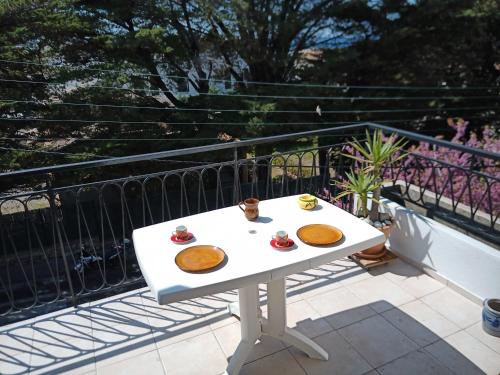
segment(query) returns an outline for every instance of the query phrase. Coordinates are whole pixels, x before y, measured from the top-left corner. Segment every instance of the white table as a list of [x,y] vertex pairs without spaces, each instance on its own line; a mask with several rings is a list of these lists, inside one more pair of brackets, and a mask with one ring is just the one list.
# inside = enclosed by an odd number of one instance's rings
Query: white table
[[[317,344],[302,334],[286,326],[286,303],[285,276],[311,269],[385,241],[384,234],[348,213],[320,199],[319,207],[311,212],[299,209],[296,196],[262,201],[259,205],[260,217],[256,222],[247,221],[239,208],[235,206],[190,216],[134,230],[133,235],[134,247],[143,276],[159,304],[166,304],[234,289],[238,289],[241,326],[241,340],[227,368],[227,374],[237,375],[258,338],[263,335],[269,335],[295,346],[313,358],[328,360],[328,354]],[[174,260],[177,253],[187,247],[199,244],[215,245],[226,251],[227,261],[224,267],[212,272],[199,274],[185,273],[177,267]],[[305,224],[323,223],[335,226],[343,231],[345,237],[339,244],[323,247],[315,247],[302,243],[296,236],[296,230]],[[297,246],[289,251],[274,250],[269,244],[271,236],[279,230],[286,230]],[[184,224],[196,236],[196,241],[186,245],[173,244],[169,239],[172,231],[180,224]],[[268,320],[261,316],[258,294],[258,283],[267,283]]]

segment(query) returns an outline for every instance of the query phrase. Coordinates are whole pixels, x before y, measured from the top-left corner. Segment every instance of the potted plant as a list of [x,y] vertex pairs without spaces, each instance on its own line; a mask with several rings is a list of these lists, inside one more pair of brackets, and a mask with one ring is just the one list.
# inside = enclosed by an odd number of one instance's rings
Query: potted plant
[[[403,139],[397,139],[395,133],[385,139],[381,130],[377,130],[371,135],[367,130],[366,135],[366,140],[362,143],[356,139],[348,143],[351,147],[354,153],[343,153],[343,155],[357,162],[358,168],[346,173],[346,181],[337,182],[343,191],[334,198],[336,199],[353,194],[357,197],[356,214],[375,227],[383,232],[387,238],[393,223],[393,218],[388,214],[379,212],[380,199],[381,189],[383,185],[382,169],[403,158],[408,154],[401,151],[408,142]],[[379,244],[356,254],[358,257],[366,259],[374,259],[382,257],[386,252],[384,244]],[[371,199],[371,206],[368,210],[368,203]]]

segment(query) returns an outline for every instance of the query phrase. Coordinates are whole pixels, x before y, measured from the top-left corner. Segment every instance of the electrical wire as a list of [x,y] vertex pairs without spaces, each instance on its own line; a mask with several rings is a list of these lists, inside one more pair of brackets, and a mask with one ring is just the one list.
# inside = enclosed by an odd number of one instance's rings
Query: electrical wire
[[[0,140],[30,141],[37,142],[48,142],[61,140],[76,141],[124,141],[128,142],[143,141],[183,141],[181,142],[190,141],[221,140],[216,137],[207,138],[209,137],[195,138],[174,138],[170,139],[160,138],[94,138],[60,137],[41,137],[43,138],[35,137],[0,137]],[[246,140],[245,138],[241,138],[242,140]]]
[[[245,109],[228,109],[206,108],[185,108],[142,106],[130,106],[107,104],[84,103],[64,102],[56,102],[46,103],[29,100],[22,100],[4,99],[0,98],[0,102],[6,105],[20,103],[26,104],[66,106],[89,107],[123,109],[140,109],[155,110],[171,112],[175,112],[179,111],[184,112],[216,112],[224,113],[228,112],[235,113],[292,113],[311,114],[318,115],[316,109],[310,110],[267,110]],[[395,113],[418,112],[454,111],[479,110],[496,110],[489,107],[462,107],[460,108],[422,108],[400,109],[394,109],[370,110],[366,109],[358,110],[321,110],[321,114],[351,114],[374,113]]]
[[[114,141],[119,142],[126,141],[124,142],[133,141],[197,141],[214,140],[223,141],[219,138],[215,137],[187,138],[174,138],[170,139],[160,138],[92,138],[62,137],[28,137],[0,137],[0,141],[5,140],[24,141],[41,142],[64,141],[64,140],[77,142],[84,141]],[[236,137],[232,140],[253,140],[257,138],[240,138]],[[347,136],[356,135],[359,133],[342,133],[341,136]],[[336,134],[331,136],[337,136]]]
[[147,73],[137,72],[133,70],[120,70],[102,69],[87,67],[84,68],[71,66],[64,66],[51,64],[19,61],[4,59],[0,59],[2,63],[48,67],[58,69],[64,69],[86,71],[92,71],[106,73],[115,73],[143,77],[156,77],[174,79],[192,80],[227,83],[238,83],[258,85],[265,85],[289,87],[301,87],[324,88],[340,90],[357,89],[395,90],[473,90],[498,89],[498,86],[439,86],[435,87],[431,86],[373,86],[351,85],[306,84],[302,83],[269,82],[265,81],[233,80],[195,77],[172,75],[164,74],[166,75]]
[[55,155],[74,156],[84,156],[100,158],[107,158],[107,156],[99,155],[92,153],[76,153],[57,151],[36,150],[22,149],[7,147],[0,146],[0,150],[15,152],[38,153]]
[[[53,123],[54,122],[81,123],[89,123],[93,124],[97,123],[108,124],[129,124],[134,125],[145,124],[156,125],[164,123],[168,125],[197,125],[238,126],[250,126],[254,125],[261,126],[278,126],[291,125],[295,126],[314,125],[331,125],[352,124],[360,121],[348,121],[326,122],[267,122],[260,124],[250,124],[247,122],[228,122],[222,123],[218,122],[214,123],[210,122],[176,122],[154,121],[129,121],[107,120],[87,120],[65,119],[24,118],[0,118],[0,121],[27,122],[32,122],[32,121]],[[378,119],[372,121],[392,123],[396,122],[415,121],[419,121],[423,122],[430,121],[435,121],[444,120],[441,118],[438,119],[434,118],[426,119],[418,118],[408,118],[404,119],[390,119],[386,120]],[[482,116],[467,116],[468,119],[496,119],[496,117],[491,115],[486,115]]]
[[[108,156],[100,155],[93,153],[77,153],[57,151],[35,150],[14,148],[10,147],[6,147],[0,146],[0,150],[14,152],[37,153],[53,155],[59,155],[68,157],[73,156],[82,156],[93,157],[101,159],[105,159],[114,158],[114,156]],[[200,164],[206,164],[215,163],[212,161],[201,161],[179,160],[173,160],[151,159],[150,161],[170,163],[177,163]]]
[[[249,94],[206,93],[197,93],[188,95],[193,97],[200,96],[229,97],[255,98],[260,99],[281,99],[304,100],[317,100],[348,101],[368,101],[372,100],[377,101],[400,100],[453,100],[476,99],[500,99],[500,95],[480,96],[423,96],[413,97],[403,96],[387,97],[381,96],[377,97],[369,96],[306,96],[284,95],[271,95]],[[84,88],[82,89],[91,88],[132,92],[141,92],[162,94],[164,91],[157,89],[150,89],[130,88],[96,85],[93,84],[88,86],[84,85],[79,86],[75,85],[75,89]],[[35,81],[26,80],[4,79],[0,78],[0,82],[30,84],[37,84],[51,86],[65,85],[66,83]],[[181,95],[184,94],[180,92],[177,94]]]

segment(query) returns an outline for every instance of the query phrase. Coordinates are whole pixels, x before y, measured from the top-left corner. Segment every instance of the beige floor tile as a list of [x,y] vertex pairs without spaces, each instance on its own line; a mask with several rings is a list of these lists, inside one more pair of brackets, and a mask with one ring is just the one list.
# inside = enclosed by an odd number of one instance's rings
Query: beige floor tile
[[33,324],[33,346],[39,348],[48,345],[60,345],[66,342],[79,339],[87,340],[92,338],[92,330],[90,324],[89,326],[78,323],[80,319],[75,314],[75,324],[71,324],[71,316],[65,316],[64,321],[58,319],[54,320],[45,320],[39,321]]
[[453,372],[446,367],[446,366],[435,359],[424,350],[418,350],[409,353],[400,358],[381,367],[377,368],[377,372],[381,375],[422,375],[426,374],[439,375],[453,375]]
[[74,339],[64,342],[59,342],[56,344],[51,344],[40,347],[35,347],[30,358],[30,364],[32,368],[31,374],[48,374],[55,373],[82,374],[95,370],[94,341],[92,337]]
[[325,266],[332,270],[336,272],[336,277],[339,282],[344,286],[364,280],[369,279],[373,277],[373,275],[359,266],[353,261],[347,258],[343,258],[335,261]]
[[441,338],[447,336],[460,330],[458,326],[444,318],[444,317],[419,300],[417,300],[401,306],[387,311],[382,314],[387,320],[420,346],[425,346],[437,341]]
[[142,303],[144,307],[151,307],[156,308],[159,306],[155,298],[149,289],[146,289],[137,294],[141,297]]
[[[497,375],[500,373],[500,355],[469,334],[465,331],[460,331],[448,337],[441,341],[426,348],[429,352],[457,372],[457,367],[462,363],[461,369],[473,368],[474,365],[486,374]],[[450,364],[454,357],[458,357],[455,364]],[[450,355],[453,350],[457,352]]]
[[33,336],[34,332],[29,322],[26,322],[26,324],[20,325],[14,326],[16,327],[4,328],[0,333],[0,359],[4,356],[18,356],[23,354],[30,353],[32,349],[32,344]]
[[[54,316],[48,315],[50,316],[44,315],[42,320],[52,320],[61,324],[70,324],[76,329],[83,332],[87,331],[91,329],[92,322],[91,315],[91,310],[88,306],[88,304],[83,304],[76,308],[66,309],[58,312],[59,314],[54,313]],[[35,317],[34,322],[35,324],[36,319]]]
[[82,315],[90,313],[89,302],[79,302],[77,307],[67,307],[45,313],[45,314],[32,318],[33,323],[34,322],[42,320],[54,319],[62,315],[73,315],[78,314]]
[[438,312],[446,318],[456,324],[461,328],[466,328],[481,320],[481,307],[472,302],[449,288],[445,288],[424,297],[421,300],[433,309]]
[[109,365],[109,364],[121,361],[129,357],[139,355],[156,349],[156,344],[151,331],[147,323],[142,323],[137,325],[130,324],[130,325],[125,324],[115,325],[111,327],[99,328],[93,330],[95,355],[97,368]]
[[[295,301],[301,299],[303,299],[324,293],[342,286],[339,281],[337,273],[330,264],[317,268],[308,270],[301,273],[292,275],[287,278],[287,293],[292,296],[288,298],[289,302]],[[300,298],[293,298],[300,294]]]
[[73,358],[81,356],[89,355],[93,356],[94,350],[94,339],[91,337],[84,339],[76,339],[63,342],[56,344],[47,345],[39,348],[35,347],[33,351],[32,350],[32,355],[37,355],[43,357],[52,357],[57,360],[63,360],[69,358]]
[[345,339],[333,330],[332,332],[325,334],[314,339],[314,341],[322,347],[329,355],[328,361],[324,361],[310,358],[308,356],[292,346],[289,350],[307,373],[309,375],[324,375],[328,374],[345,375],[359,375],[364,374],[372,368],[356,351]]
[[470,360],[452,346],[443,340],[439,340],[439,341],[428,346],[424,349],[439,361],[445,365],[457,375],[484,375],[484,372]]
[[293,295],[299,293],[299,296],[305,293],[307,295],[303,298],[309,297],[323,293],[327,291],[332,290],[351,283],[367,279],[372,277],[372,275],[347,258],[341,259],[301,273],[292,275],[287,277],[287,288],[294,290]]
[[57,353],[58,357],[54,357],[43,355],[39,353],[37,354],[33,353],[31,357],[31,366],[32,370],[30,374],[38,375],[55,374],[67,374],[80,375],[95,371],[95,361],[93,353],[90,353],[73,357],[62,357]]
[[210,332],[196,337],[161,348],[159,352],[164,367],[168,375],[214,375],[223,373],[227,365],[226,358],[213,334]]
[[103,324],[93,328],[92,335],[95,343],[94,348],[97,350],[107,346],[110,344],[118,343],[133,339],[139,339],[143,338],[148,339],[152,338],[152,333],[147,319],[140,322],[134,321],[107,326]]
[[484,331],[482,327],[482,322],[479,322],[466,329],[467,334],[468,333],[495,351],[500,354],[500,337],[496,337],[489,334]]
[[90,310],[87,303],[77,308],[65,309],[40,316],[33,319],[31,326],[33,333],[33,347],[42,347],[46,345],[55,344],[57,345],[69,341],[79,339],[86,339],[91,338],[92,323]]
[[181,302],[161,306],[152,313],[148,318],[156,344],[158,348],[188,339],[211,331],[210,325],[205,318],[199,304],[195,301],[183,301]]
[[23,353],[15,356],[9,355],[0,355],[0,374],[5,375],[9,375],[28,374],[30,369],[30,353]]
[[302,291],[300,281],[294,276],[296,275],[291,275],[286,277],[285,281],[286,289],[286,299],[287,303],[292,303],[303,299],[301,293]]
[[361,320],[376,314],[376,313],[373,309],[366,305],[355,295],[346,288],[343,287],[318,296],[307,299],[307,302],[318,312],[320,317],[324,318],[333,328],[337,329]]
[[397,285],[383,277],[372,277],[372,278],[348,285],[347,288],[357,296],[363,303],[368,304],[377,312],[381,312],[401,305],[409,302],[415,299],[413,296],[405,291]]
[[97,323],[106,322],[106,325],[111,326],[116,324],[120,324],[135,320],[144,320],[147,316],[147,310],[144,306],[142,300],[141,295],[137,294],[136,294],[112,300],[108,300],[107,302],[98,303],[91,307],[91,314],[93,326]]
[[123,360],[123,361],[99,368],[98,367],[97,374],[100,375],[140,375],[144,374],[151,375],[161,375],[165,374],[161,360],[157,351],[152,351],[147,353]]
[[423,271],[405,262],[399,258],[398,258],[393,261],[381,267],[376,267],[369,271],[372,275],[377,276],[381,275],[385,277],[394,282],[399,282],[411,277],[417,277],[423,275],[424,273]]
[[374,368],[385,364],[401,356],[417,349],[419,347],[380,316],[373,316],[362,321],[343,328],[338,331]]
[[245,365],[244,365],[240,371],[240,375],[262,375],[266,374],[293,375],[306,375],[306,374],[290,353],[286,350],[284,350]]
[[[240,323],[235,323],[230,325],[219,328],[213,331],[216,338],[225,354],[226,358],[230,358],[234,353],[241,339]],[[247,358],[247,363],[272,354],[285,348],[285,346],[281,341],[269,336],[263,336],[255,345],[253,350]]]
[[105,366],[125,360],[128,358],[140,355],[157,349],[153,340],[151,339],[133,339],[126,342],[106,347],[99,350],[96,350],[95,355],[96,366],[98,369]]
[[445,288],[444,284],[436,280],[425,274],[417,276],[409,277],[404,280],[399,281],[395,281],[395,283],[408,293],[417,298],[420,298],[424,296],[432,293],[438,290]]
[[305,335],[310,338],[316,337],[323,334],[331,331],[332,329],[325,319],[321,318],[319,314],[313,309],[307,301],[304,300],[293,303],[287,305],[287,326],[296,329]]
[[238,302],[238,295],[236,291],[227,291],[229,292],[220,293],[213,295],[197,298],[196,301],[199,305],[201,313],[204,319],[209,324],[211,329],[215,329],[237,322],[237,318],[229,314],[226,307],[231,303]]

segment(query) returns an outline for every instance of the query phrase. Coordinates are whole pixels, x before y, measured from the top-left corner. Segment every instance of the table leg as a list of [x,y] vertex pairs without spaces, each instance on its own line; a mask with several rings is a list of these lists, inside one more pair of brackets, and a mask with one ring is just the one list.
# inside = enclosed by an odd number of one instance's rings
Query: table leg
[[238,289],[239,299],[239,311],[241,330],[241,340],[227,367],[226,374],[231,375],[237,375],[251,351],[255,343],[262,333],[261,328],[259,309],[260,310],[258,294],[258,284]]
[[268,335],[276,338],[296,347],[306,353],[309,357],[317,359],[328,360],[328,353],[313,341],[296,330],[286,327],[286,300],[285,279],[279,279],[268,283],[267,285],[268,319],[263,318],[260,309],[258,290],[258,285],[254,285],[242,288],[238,290],[239,298],[239,308],[233,304],[227,307],[230,313],[237,316],[239,315],[241,327],[241,340],[235,352],[230,361],[226,371],[226,375],[237,375],[251,351],[256,341],[263,335]]
[[262,323],[262,333],[280,339],[286,343],[294,346],[306,353],[309,357],[317,359],[328,360],[328,353],[315,342],[296,330],[286,327],[286,298],[285,279],[280,279],[269,282],[267,285],[268,311],[268,319],[261,319]]

